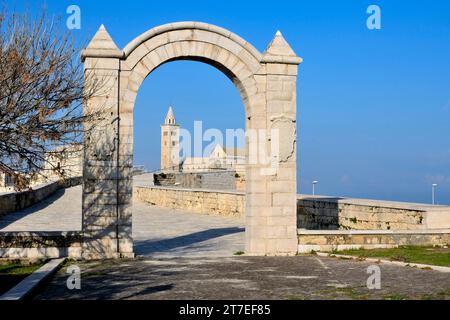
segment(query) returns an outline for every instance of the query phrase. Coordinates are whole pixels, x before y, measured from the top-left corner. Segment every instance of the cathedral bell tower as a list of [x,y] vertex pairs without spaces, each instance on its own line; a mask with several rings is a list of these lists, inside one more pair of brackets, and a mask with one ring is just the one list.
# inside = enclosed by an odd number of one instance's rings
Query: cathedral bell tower
[[164,122],[161,126],[161,171],[168,172],[179,171],[179,154],[180,150],[179,143],[179,126],[176,122],[173,111],[172,107],[170,105]]

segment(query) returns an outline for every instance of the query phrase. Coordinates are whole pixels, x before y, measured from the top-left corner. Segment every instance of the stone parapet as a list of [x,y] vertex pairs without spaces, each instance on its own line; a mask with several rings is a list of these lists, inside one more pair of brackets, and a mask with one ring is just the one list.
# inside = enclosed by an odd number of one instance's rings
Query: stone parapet
[[[314,230],[420,230],[450,228],[450,206],[434,206],[423,204],[360,199],[297,195],[297,227]],[[181,209],[196,212],[238,216],[244,216],[245,200],[245,193],[237,191],[205,189],[195,188],[197,189],[161,186],[134,187],[134,196],[141,200],[157,206]]]
[[233,170],[213,170],[215,171],[197,172],[186,172],[162,173],[154,174],[154,185],[159,186],[186,188],[188,188],[218,190],[238,190],[238,183],[241,191],[243,190],[242,183],[245,185],[245,181],[243,177],[238,174]]
[[214,190],[196,189],[168,188],[156,187],[134,187],[134,197],[139,200],[158,206],[184,210],[201,213],[228,216],[243,216],[245,205],[245,201],[244,192],[220,191]]
[[33,189],[20,192],[12,192],[4,193],[0,194],[0,216],[5,215],[12,212],[19,211],[26,208],[31,206],[43,200],[48,197],[61,188],[65,188],[81,184],[83,179],[80,177],[74,177],[63,180],[50,182],[37,186]]
[[417,246],[445,246],[450,244],[450,229],[420,230],[398,230],[394,231],[390,230],[312,230],[298,229],[298,253],[308,253],[312,251],[322,251],[329,252],[337,250],[358,249],[392,248],[402,246],[412,245]]
[[0,232],[0,257],[7,259],[42,259],[68,257],[68,258],[77,259],[81,258],[81,251],[83,238],[81,232],[77,231],[72,231],[70,232]]
[[400,202],[360,199],[355,199],[335,197],[317,196],[299,195],[297,198],[297,225],[299,228],[336,230],[337,229],[348,230],[356,229],[361,230],[371,230],[375,229],[386,230],[417,230],[450,228],[450,206],[440,206],[423,204]]

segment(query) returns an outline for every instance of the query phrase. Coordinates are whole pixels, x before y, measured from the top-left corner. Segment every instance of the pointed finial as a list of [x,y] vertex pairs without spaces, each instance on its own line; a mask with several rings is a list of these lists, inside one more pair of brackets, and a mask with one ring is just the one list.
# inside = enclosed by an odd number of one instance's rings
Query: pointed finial
[[103,24],[101,25],[92,39],[85,50],[83,50],[82,54],[82,58],[83,62],[86,57],[104,57],[121,58],[123,55],[122,51],[116,45]]
[[302,59],[295,54],[295,53],[284,38],[279,29],[270,43],[267,48],[263,53],[262,62],[277,63],[282,63],[297,64],[301,63]]

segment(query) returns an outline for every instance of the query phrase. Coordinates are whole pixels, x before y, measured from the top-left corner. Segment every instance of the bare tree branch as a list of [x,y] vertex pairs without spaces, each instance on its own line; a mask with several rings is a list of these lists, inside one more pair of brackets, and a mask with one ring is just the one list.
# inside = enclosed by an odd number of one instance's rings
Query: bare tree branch
[[49,17],[44,13],[34,19],[25,13],[19,14],[15,13],[9,14],[5,8],[0,14],[0,170],[14,176],[18,190],[27,187],[27,179],[19,178],[26,175],[30,177],[45,176],[50,172],[64,177],[65,172],[57,164],[55,159],[67,157],[67,152],[73,152],[75,146],[80,146],[86,133],[85,125],[98,117],[100,113],[83,114],[83,102],[97,93],[102,85],[98,82],[86,80],[80,60],[78,51],[75,47],[70,31],[64,28],[59,20]]

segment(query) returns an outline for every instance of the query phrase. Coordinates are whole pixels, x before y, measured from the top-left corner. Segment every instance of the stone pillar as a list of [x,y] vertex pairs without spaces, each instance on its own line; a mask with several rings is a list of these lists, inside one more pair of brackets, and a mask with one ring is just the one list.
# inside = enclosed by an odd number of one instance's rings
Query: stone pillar
[[97,87],[95,95],[86,101],[84,107],[85,115],[95,112],[97,121],[85,124],[88,132],[85,137],[85,148],[83,172],[83,193],[82,197],[83,227],[83,237],[82,257],[89,259],[128,257],[133,256],[131,233],[131,183],[129,183],[132,169],[132,159],[124,156],[119,147],[119,140],[127,138],[119,134],[119,128],[120,124],[118,99],[119,95],[120,63],[121,52],[114,43],[105,29],[102,25],[87,48],[83,51],[82,56],[85,66],[85,81],[87,88],[95,82]]
[[258,136],[258,148],[264,148],[267,154],[271,156],[271,163],[250,166],[247,172],[250,183],[247,193],[247,224],[250,228],[246,235],[247,250],[249,254],[284,255],[292,255],[297,253],[296,176],[296,90],[297,66],[301,61],[286,42],[279,31],[274,38],[264,53],[262,59],[262,68],[256,78],[265,88],[265,114],[253,114],[251,118],[251,129],[266,128],[265,142]]

